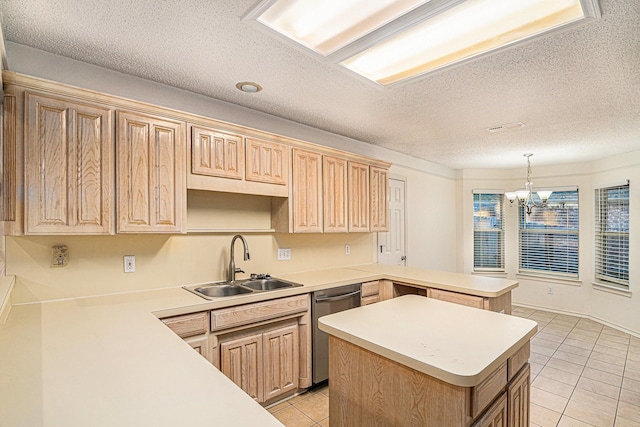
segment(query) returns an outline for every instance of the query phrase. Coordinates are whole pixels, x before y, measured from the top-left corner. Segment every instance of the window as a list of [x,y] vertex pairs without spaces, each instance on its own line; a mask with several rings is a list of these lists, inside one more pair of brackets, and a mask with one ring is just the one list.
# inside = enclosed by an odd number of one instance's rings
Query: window
[[503,201],[504,197],[502,192],[486,193],[474,192],[474,271],[504,271],[504,232],[503,209]]
[[[520,250],[519,269],[521,273],[558,276],[569,278],[578,278],[578,230],[578,193],[577,189],[561,191],[554,191],[548,200],[546,207],[535,207],[531,214],[527,215],[524,208],[520,208],[519,235]],[[539,203],[536,193],[534,200]]]
[[622,185],[604,188],[595,189],[595,280],[599,283],[619,285],[629,287],[629,183]]

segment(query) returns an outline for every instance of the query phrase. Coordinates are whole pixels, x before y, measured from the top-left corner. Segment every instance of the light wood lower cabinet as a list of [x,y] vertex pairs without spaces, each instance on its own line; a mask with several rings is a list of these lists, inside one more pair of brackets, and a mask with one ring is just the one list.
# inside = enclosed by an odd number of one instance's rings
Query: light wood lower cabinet
[[508,410],[508,427],[528,427],[530,418],[530,365],[527,363],[517,376],[512,380],[507,388]]
[[295,391],[298,387],[299,359],[299,349],[298,326],[296,321],[287,326],[283,326],[263,333],[263,357],[264,379],[264,400],[267,401],[291,391]]
[[161,319],[166,326],[179,336],[196,351],[212,363],[213,363],[212,355],[209,349],[209,312],[198,312],[188,314],[170,317]]
[[263,334],[258,332],[244,337],[225,339],[220,341],[220,370],[237,385],[254,399],[260,402],[264,401],[263,351]]
[[114,146],[111,121],[112,111],[104,107],[26,92],[26,102],[25,185],[26,191],[25,204],[26,234],[113,234],[114,192]]
[[471,307],[507,314],[511,314],[511,293],[510,291],[496,297],[484,297],[439,289],[397,282],[393,284],[393,297],[396,297],[409,294],[414,294],[428,297],[448,302],[464,305]]
[[166,119],[141,113],[118,111],[117,145],[118,151],[117,167],[118,175],[117,181],[118,193],[118,217],[117,232],[122,233],[185,233],[186,207],[186,173],[185,123]]
[[508,423],[507,394],[503,393],[482,417],[473,424],[473,427],[511,427]]
[[393,283],[388,280],[378,280],[374,281],[361,283],[361,305],[363,306],[371,304],[393,298]]
[[276,325],[267,325],[263,327],[256,327],[218,336],[220,370],[253,398],[261,403],[272,401],[276,398],[298,389],[300,373],[300,341],[299,326],[296,318]]

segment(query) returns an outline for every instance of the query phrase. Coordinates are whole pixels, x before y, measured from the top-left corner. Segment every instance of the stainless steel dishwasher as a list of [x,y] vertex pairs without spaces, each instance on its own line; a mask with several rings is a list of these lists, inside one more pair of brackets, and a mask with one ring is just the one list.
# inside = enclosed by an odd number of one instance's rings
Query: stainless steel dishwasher
[[313,343],[312,360],[312,378],[314,385],[328,379],[328,334],[318,329],[318,319],[323,316],[360,306],[360,302],[361,284],[353,284],[314,292],[312,298],[312,314],[313,324],[312,339]]

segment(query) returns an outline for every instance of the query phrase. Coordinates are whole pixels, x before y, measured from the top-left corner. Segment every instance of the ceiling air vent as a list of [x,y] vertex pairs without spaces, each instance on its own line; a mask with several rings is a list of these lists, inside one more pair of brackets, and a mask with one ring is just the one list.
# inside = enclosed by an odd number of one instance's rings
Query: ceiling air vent
[[504,124],[490,127],[485,129],[489,132],[492,133],[497,133],[520,128],[527,126],[522,122],[514,122],[512,123]]

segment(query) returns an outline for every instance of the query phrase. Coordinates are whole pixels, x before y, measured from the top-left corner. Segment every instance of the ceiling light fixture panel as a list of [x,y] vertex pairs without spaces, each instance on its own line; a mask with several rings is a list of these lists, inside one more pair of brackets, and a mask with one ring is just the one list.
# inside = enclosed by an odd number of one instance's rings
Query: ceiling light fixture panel
[[328,2],[313,0],[278,0],[264,2],[248,15],[269,28],[311,50],[323,56],[327,56],[333,53],[423,4],[427,3],[431,0],[335,0]]
[[292,40],[309,51],[324,57],[327,62],[338,65],[382,86],[387,86],[470,60],[477,57],[551,32],[581,24],[600,16],[597,0],[348,0],[325,2],[314,0],[266,0],[247,14],[244,19],[253,20],[288,41]]

